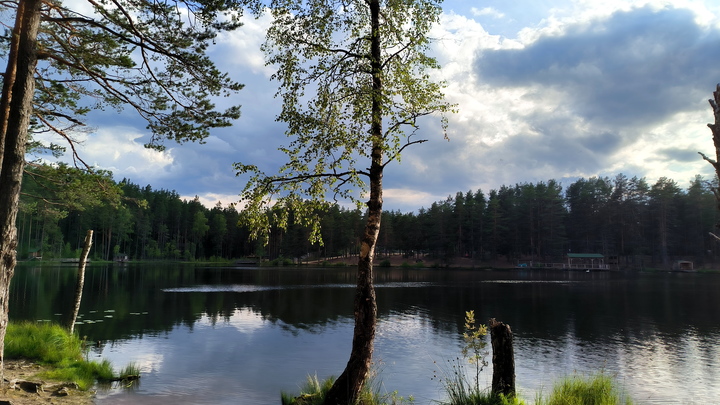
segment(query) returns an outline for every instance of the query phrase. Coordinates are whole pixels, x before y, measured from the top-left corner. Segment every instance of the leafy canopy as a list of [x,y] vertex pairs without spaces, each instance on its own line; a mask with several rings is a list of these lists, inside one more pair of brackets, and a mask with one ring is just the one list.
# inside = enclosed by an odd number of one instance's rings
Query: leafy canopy
[[[290,0],[274,0],[270,6],[274,19],[263,48],[269,64],[278,68],[272,78],[280,84],[276,96],[282,99],[282,109],[276,120],[286,122],[289,144],[280,148],[289,158],[276,175],[268,175],[256,166],[239,163],[235,165],[238,175],[251,174],[250,179],[241,194],[244,207],[244,222],[254,231],[252,236],[266,239],[270,224],[286,226],[291,210],[298,223],[313,227],[312,241],[319,241],[318,216],[328,205],[327,200],[350,200],[359,206],[369,175],[368,163],[373,147],[379,146],[387,158],[382,167],[399,158],[405,147],[426,141],[415,137],[419,118],[439,113],[444,131],[446,124],[445,114],[454,107],[445,102],[442,90],[444,83],[433,81],[429,73],[438,67],[436,60],[426,54],[430,39],[427,34],[441,13],[440,2],[435,0],[380,0],[380,20],[379,30],[380,60],[373,61],[370,13],[370,0],[324,0],[301,2]],[[371,128],[374,120],[382,123],[382,131],[374,134]],[[373,100],[379,101],[379,110],[372,114]],[[271,206],[282,208],[269,210]]]
[[[42,20],[38,38],[38,58],[33,127],[34,132],[54,132],[66,140],[74,151],[74,132],[84,127],[83,116],[94,110],[109,108],[132,108],[146,121],[153,135],[146,146],[162,149],[162,140],[187,141],[201,141],[207,137],[211,128],[227,126],[240,115],[239,105],[218,111],[214,103],[214,98],[232,95],[243,87],[217,68],[206,53],[219,32],[234,30],[240,26],[236,3],[211,0],[188,1],[168,0],[159,1],[139,0],[88,0],[67,6],[58,0],[48,0],[41,9]],[[19,3],[12,1],[1,1],[0,6],[1,15],[7,17],[15,13]],[[8,31],[0,42],[4,55],[8,52],[10,35]]]

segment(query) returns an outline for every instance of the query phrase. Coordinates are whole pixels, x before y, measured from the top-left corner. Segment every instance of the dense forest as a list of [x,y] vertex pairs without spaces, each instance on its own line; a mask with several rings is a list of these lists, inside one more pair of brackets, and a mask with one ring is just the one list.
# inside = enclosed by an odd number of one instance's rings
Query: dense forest
[[[568,252],[598,253],[619,257],[623,265],[664,267],[679,259],[692,260],[698,265],[716,260],[718,243],[712,236],[718,214],[710,183],[700,176],[694,178],[687,189],[682,189],[674,180],[663,177],[651,185],[644,179],[620,174],[612,178],[603,177],[581,178],[564,187],[555,180],[504,186],[485,193],[481,190],[461,192],[413,212],[388,211],[384,213],[378,248],[381,253],[401,253],[409,257],[422,254],[449,265],[459,258],[472,258],[479,262],[498,260],[513,263],[519,260],[558,261]],[[21,259],[36,257],[48,259],[78,256],[86,230],[94,229],[95,238],[91,259],[110,260],[121,254],[132,260],[211,260],[250,257],[286,258],[295,260],[352,255],[357,252],[364,212],[333,205],[321,214],[324,245],[308,243],[309,229],[291,223],[287,230],[273,229],[267,247],[249,239],[249,230],[239,225],[241,214],[235,205],[204,207],[197,198],[183,201],[176,192],[137,185],[126,179],[118,183],[106,172],[89,174],[65,167],[36,166],[27,170],[18,220]]]

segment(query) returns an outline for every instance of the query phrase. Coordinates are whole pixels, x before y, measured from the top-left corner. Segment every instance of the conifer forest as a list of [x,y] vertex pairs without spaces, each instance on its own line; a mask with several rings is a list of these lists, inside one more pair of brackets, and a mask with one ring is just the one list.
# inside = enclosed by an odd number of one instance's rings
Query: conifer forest
[[[698,175],[683,189],[675,180],[663,177],[652,184],[645,179],[618,174],[614,178],[604,177],[581,178],[567,185],[552,180],[503,186],[497,189],[460,192],[412,212],[384,211],[378,248],[380,254],[402,254],[409,259],[427,257],[451,267],[458,258],[472,258],[476,263],[489,262],[512,264],[522,260],[558,261],[568,252],[599,253],[620,258],[621,266],[667,267],[675,260],[693,260],[697,266],[717,260],[717,243],[710,234],[715,228],[717,212],[710,182]],[[86,230],[93,229],[96,236],[90,258],[97,260],[111,260],[121,253],[131,260],[227,260],[251,257],[304,261],[356,255],[365,212],[335,204],[320,214],[323,244],[308,242],[310,229],[292,223],[292,216],[287,230],[273,227],[267,247],[251,239],[249,230],[239,224],[242,210],[233,204],[205,208],[198,199],[184,200],[174,191],[138,185],[127,179],[115,183],[110,173],[82,174],[70,168],[42,165],[28,168],[17,222],[20,242],[19,255],[21,259],[40,257],[46,259],[78,257]]]

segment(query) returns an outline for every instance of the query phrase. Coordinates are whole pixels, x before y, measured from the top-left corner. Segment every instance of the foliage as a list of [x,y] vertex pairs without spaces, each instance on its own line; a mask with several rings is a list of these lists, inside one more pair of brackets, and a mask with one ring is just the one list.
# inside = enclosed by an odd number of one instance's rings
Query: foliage
[[463,336],[464,344],[462,351],[462,355],[470,364],[475,366],[475,371],[474,380],[476,393],[480,391],[480,374],[484,367],[488,364],[485,358],[488,353],[485,349],[487,344],[484,338],[487,334],[487,327],[483,324],[476,325],[474,310],[466,311]]
[[[477,265],[501,257],[514,266],[518,258],[537,262],[562,260],[567,249],[578,252],[595,252],[626,257],[625,266],[664,269],[660,225],[663,218],[667,256],[695,259],[696,269],[718,252],[709,233],[713,230],[717,214],[710,183],[697,175],[684,190],[668,187],[669,179],[651,184],[641,178],[628,178],[621,174],[604,181],[580,179],[561,190],[561,205],[549,211],[537,210],[557,199],[535,201],[542,195],[559,193],[549,181],[491,190],[487,195],[480,190],[460,193],[414,212],[384,211],[379,238],[387,252],[400,252],[406,258],[401,267],[421,267],[442,266],[463,257]],[[357,255],[364,216],[360,210],[344,208],[334,204],[320,217],[324,245],[308,243],[310,227],[289,223],[286,230],[273,225],[268,246],[258,250],[258,244],[249,239],[250,229],[237,226],[240,215],[234,205],[204,207],[199,200],[183,200],[176,192],[137,185],[126,179],[116,184],[108,174],[82,172],[77,169],[57,166],[42,166],[28,169],[41,171],[42,176],[26,177],[17,221],[20,257],[25,258],[31,252],[42,253],[42,258],[75,257],[86,230],[94,229],[97,234],[92,260],[111,259],[116,246],[134,260],[204,260],[212,256],[229,259],[249,256],[299,258],[309,254],[321,258]],[[67,185],[84,184],[97,198],[84,199],[43,179],[63,179],[67,174],[72,180]],[[210,230],[193,233],[197,212],[202,212]],[[104,198],[103,190],[118,188],[114,198]],[[538,232],[531,239],[528,221],[531,217]],[[57,204],[70,199],[72,205]],[[647,256],[642,263],[634,257]],[[192,242],[195,247],[192,255],[189,248]],[[356,263],[356,259],[347,259],[346,263]]]
[[[135,110],[147,123],[153,135],[146,145],[161,149],[164,138],[178,142],[201,141],[207,137],[211,128],[227,126],[239,116],[239,106],[233,106],[222,111],[216,109],[213,99],[219,96],[230,96],[244,87],[231,80],[227,74],[218,70],[206,53],[219,33],[239,28],[239,6],[232,9],[228,3],[203,1],[198,2],[101,1],[87,1],[87,11],[82,12],[58,1],[41,10],[42,21],[38,37],[39,62],[35,72],[36,86],[33,132],[54,132],[69,145],[76,163],[83,161],[75,152],[75,133],[90,131],[83,128],[82,117],[94,110],[110,108],[119,109],[127,107]],[[58,148],[56,143],[45,146],[36,139],[33,147],[47,147],[54,152]],[[6,3],[4,7],[13,13],[17,3]],[[9,43],[3,40],[3,48]]]
[[81,389],[88,389],[97,381],[111,381],[129,375],[138,376],[140,370],[134,365],[128,365],[117,375],[113,370],[111,363],[106,360],[100,362],[83,360],[84,342],[75,334],[71,334],[61,326],[47,323],[34,323],[30,322],[14,323],[10,322],[8,326],[5,341],[5,355],[7,359],[26,359],[50,366],[52,367],[39,377],[76,382]]
[[586,378],[575,375],[564,379],[556,383],[550,395],[546,400],[539,394],[535,404],[542,405],[617,405],[624,404],[628,405],[632,404],[632,400],[618,389],[616,382],[609,376],[603,373],[600,373]]
[[276,258],[267,262],[263,262],[262,266],[269,266],[273,267],[284,266],[290,266],[295,265],[295,264],[292,259],[288,258],[285,258],[281,256],[281,257]]
[[[351,200],[361,207],[370,174],[360,159],[372,160],[372,151],[375,146],[389,159],[382,166],[399,159],[405,147],[425,141],[413,138],[421,117],[437,113],[442,115],[452,110],[452,106],[443,101],[442,84],[431,81],[429,71],[438,68],[436,61],[425,54],[429,41],[426,33],[437,20],[440,12],[439,2],[428,0],[408,2],[383,2],[376,54],[371,48],[369,3],[336,1],[303,3],[289,0],[275,0],[270,3],[274,19],[264,48],[268,63],[278,68],[272,78],[281,84],[276,96],[283,100],[283,108],[277,119],[288,124],[289,145],[280,148],[289,158],[276,175],[267,175],[256,166],[239,163],[235,165],[238,175],[251,174],[250,179],[241,194],[245,207],[243,220],[254,236],[267,241],[269,228],[273,222],[284,229],[290,220],[288,212],[293,210],[295,222],[311,228],[310,239],[320,241],[320,212],[329,208],[326,200]],[[378,118],[387,124],[384,131],[375,134]],[[269,211],[270,206],[283,208]]]

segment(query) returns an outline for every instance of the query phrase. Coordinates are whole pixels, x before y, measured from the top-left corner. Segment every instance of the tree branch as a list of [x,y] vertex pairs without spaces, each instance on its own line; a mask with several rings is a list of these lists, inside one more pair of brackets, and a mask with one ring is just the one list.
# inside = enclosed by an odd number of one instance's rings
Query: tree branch
[[91,168],[79,155],[75,147],[75,141],[64,131],[54,126],[46,119],[40,115],[36,115],[39,120],[45,125],[56,133],[63,137],[68,143],[72,151],[73,161],[76,166],[78,161],[89,170]]

